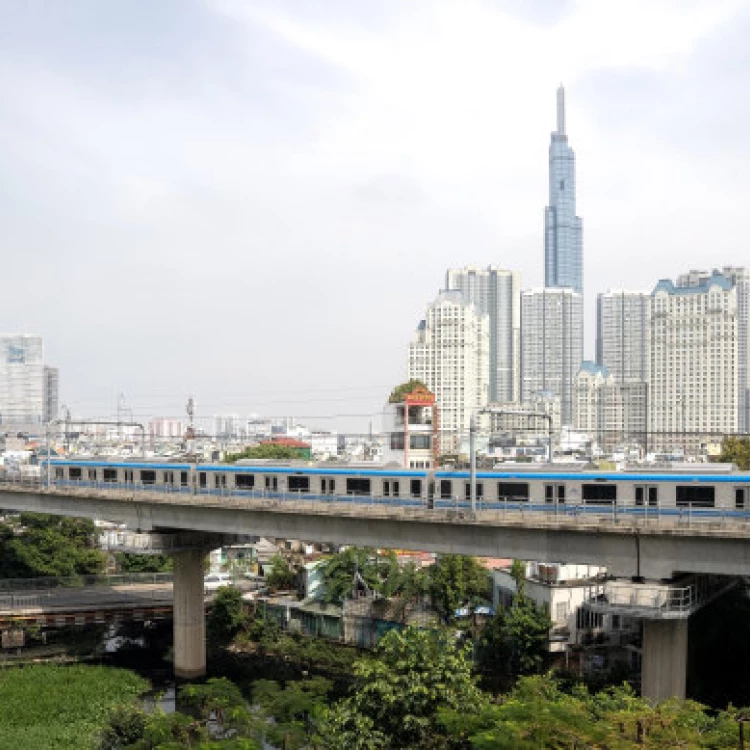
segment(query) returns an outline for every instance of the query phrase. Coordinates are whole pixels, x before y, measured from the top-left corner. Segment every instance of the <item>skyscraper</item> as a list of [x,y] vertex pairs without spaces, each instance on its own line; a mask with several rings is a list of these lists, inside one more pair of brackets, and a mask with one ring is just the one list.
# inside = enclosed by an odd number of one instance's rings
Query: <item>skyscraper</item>
[[0,336],[0,425],[4,428],[8,427],[37,432],[43,423],[45,412],[45,380],[42,337],[37,335],[11,334]]
[[489,400],[496,403],[508,403],[520,400],[520,273],[490,266],[485,269],[470,267],[448,270],[446,276],[446,288],[460,290],[466,300],[475,305],[479,312],[488,316],[490,337],[489,352]]
[[573,411],[573,380],[580,367],[583,357],[582,296],[567,288],[555,289],[546,288],[522,291],[522,359],[521,382],[522,399],[527,402],[542,392],[561,399],[561,422],[567,426],[572,423]]
[[557,130],[551,134],[551,141],[549,149],[549,204],[545,210],[545,287],[569,287],[579,294],[583,294],[583,266],[582,221],[576,214],[575,153],[569,145],[565,127],[565,113],[564,90],[561,84],[557,92]]

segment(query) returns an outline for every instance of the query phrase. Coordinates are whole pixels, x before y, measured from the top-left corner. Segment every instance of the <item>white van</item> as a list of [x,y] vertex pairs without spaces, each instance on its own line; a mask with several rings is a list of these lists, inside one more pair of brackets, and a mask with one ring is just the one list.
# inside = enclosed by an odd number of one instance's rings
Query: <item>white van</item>
[[229,574],[220,573],[216,574],[210,574],[204,577],[204,592],[216,592],[220,587],[232,585],[232,580]]

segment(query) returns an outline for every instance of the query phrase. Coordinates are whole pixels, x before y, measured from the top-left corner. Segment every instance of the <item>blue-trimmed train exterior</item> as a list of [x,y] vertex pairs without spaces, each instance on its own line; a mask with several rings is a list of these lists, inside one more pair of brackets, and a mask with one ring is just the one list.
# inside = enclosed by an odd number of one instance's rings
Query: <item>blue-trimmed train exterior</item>
[[[49,478],[54,485],[97,486],[204,494],[221,494],[327,501],[331,500],[433,508],[468,507],[470,494],[469,473],[465,471],[403,469],[386,467],[301,466],[260,464],[208,464],[58,460],[52,459]],[[626,513],[645,514],[652,512],[679,514],[696,511],[707,517],[719,515],[745,517],[750,508],[750,474],[737,472],[631,471],[622,472],[541,469],[498,470],[477,472],[477,496],[480,508],[491,509],[507,508],[544,511],[575,508],[584,512],[607,512],[620,510]]]

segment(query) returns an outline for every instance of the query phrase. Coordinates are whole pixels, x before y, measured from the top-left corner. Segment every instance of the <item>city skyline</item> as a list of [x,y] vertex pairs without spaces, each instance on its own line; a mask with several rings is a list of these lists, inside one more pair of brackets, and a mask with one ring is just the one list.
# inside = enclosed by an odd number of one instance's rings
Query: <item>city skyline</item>
[[396,5],[350,4],[339,12],[230,2],[167,3],[149,10],[148,23],[127,4],[113,3],[104,14],[82,0],[38,12],[30,6],[5,5],[0,118],[6,287],[1,309],[5,330],[39,332],[63,376],[63,401],[78,415],[115,413],[119,393],[125,393],[137,416],[183,414],[186,396],[193,392],[203,415],[227,412],[332,416],[344,403],[348,412],[375,414],[402,373],[402,348],[447,267],[495,265],[522,271],[525,289],[542,284],[540,205],[545,202],[551,93],[562,79],[569,97],[567,132],[575,132],[579,200],[586,218],[586,355],[593,358],[594,294],[612,287],[648,291],[657,280],[687,269],[742,264],[742,209],[750,184],[737,165],[747,156],[744,46],[750,11],[733,2],[617,7],[587,3],[514,10],[510,4],[441,4],[407,13]]

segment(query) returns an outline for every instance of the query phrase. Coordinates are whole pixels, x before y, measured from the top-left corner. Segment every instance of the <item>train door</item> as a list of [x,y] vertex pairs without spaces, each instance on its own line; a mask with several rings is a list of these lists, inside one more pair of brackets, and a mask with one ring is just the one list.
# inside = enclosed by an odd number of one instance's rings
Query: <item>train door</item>
[[561,503],[565,503],[566,497],[566,485],[559,483],[545,483],[545,502],[550,504],[554,502]]
[[748,509],[748,492],[747,487],[735,487],[735,509],[740,510],[744,510]]
[[650,507],[656,507],[658,504],[658,487],[655,485],[637,485],[635,488],[635,506],[642,506],[647,505]]

